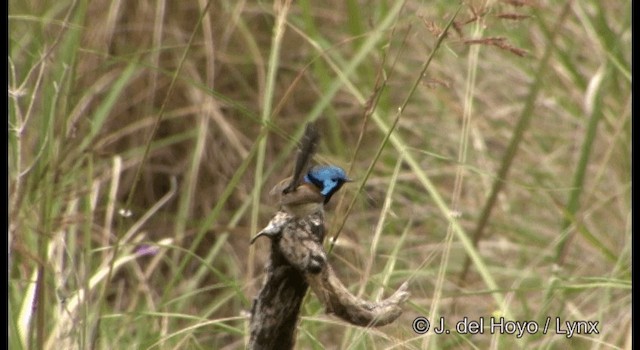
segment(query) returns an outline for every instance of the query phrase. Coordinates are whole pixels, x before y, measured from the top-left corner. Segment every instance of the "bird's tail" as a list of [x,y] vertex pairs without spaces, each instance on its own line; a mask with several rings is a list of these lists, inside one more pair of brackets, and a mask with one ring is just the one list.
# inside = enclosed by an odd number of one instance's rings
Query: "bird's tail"
[[288,186],[283,191],[284,194],[294,191],[301,183],[304,172],[307,168],[316,151],[320,136],[318,131],[314,122],[310,122],[306,125],[304,134],[301,140],[299,149],[298,151],[295,165],[292,179]]

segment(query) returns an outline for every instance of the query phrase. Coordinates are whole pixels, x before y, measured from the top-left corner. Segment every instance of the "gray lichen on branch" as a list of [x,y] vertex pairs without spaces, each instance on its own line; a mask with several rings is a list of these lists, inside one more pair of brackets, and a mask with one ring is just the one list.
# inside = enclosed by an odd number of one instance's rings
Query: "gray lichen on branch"
[[328,311],[347,322],[360,326],[380,326],[391,323],[402,314],[401,306],[409,297],[408,286],[406,282],[389,298],[379,302],[372,302],[361,299],[351,294],[335,274],[327,259],[322,242],[324,238],[324,214],[322,209],[301,218],[284,211],[277,212],[267,226],[251,240],[264,236],[271,238],[271,250],[270,261],[267,266],[264,284],[252,307],[251,314],[249,349],[291,349],[295,343],[295,330],[299,316],[300,306],[309,285]]

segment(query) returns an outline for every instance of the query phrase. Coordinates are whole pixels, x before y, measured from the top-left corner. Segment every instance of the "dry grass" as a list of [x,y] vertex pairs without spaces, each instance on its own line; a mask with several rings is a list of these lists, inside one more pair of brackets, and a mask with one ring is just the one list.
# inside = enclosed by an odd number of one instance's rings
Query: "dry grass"
[[[350,328],[324,313],[314,296],[306,299],[298,338],[299,348],[631,348],[630,2],[466,1],[448,31],[444,29],[459,7],[454,2],[359,3],[353,0],[322,2],[202,2],[10,2],[9,30],[9,348],[243,348],[247,338],[248,311],[260,283],[267,242],[248,247],[249,238],[265,224],[275,209],[267,194],[272,185],[290,173],[293,147],[307,120],[318,120],[324,138],[317,161],[342,165],[357,182],[347,186],[331,202],[328,231],[339,236],[331,260],[352,291],[374,300],[409,279],[412,296],[401,319],[381,329]],[[566,335],[539,332],[519,338],[512,334],[458,334],[453,326],[464,317],[475,320],[501,315],[511,320],[544,322],[550,319],[599,321],[599,334]],[[451,335],[416,334],[410,326],[417,316],[446,319]],[[423,76],[419,71],[433,52],[434,56]],[[441,48],[434,50],[438,36],[445,35]]]

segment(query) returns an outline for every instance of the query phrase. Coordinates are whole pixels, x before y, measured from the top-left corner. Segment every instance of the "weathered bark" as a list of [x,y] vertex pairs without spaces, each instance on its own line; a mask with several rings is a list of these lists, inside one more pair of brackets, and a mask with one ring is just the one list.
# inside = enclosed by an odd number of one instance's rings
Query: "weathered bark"
[[272,261],[267,270],[267,276],[263,287],[254,302],[251,314],[250,336],[249,349],[289,349],[293,348],[295,341],[297,321],[301,303],[306,293],[308,286],[302,274],[292,266],[286,262],[281,254],[276,249],[272,249]]
[[338,279],[327,261],[322,243],[324,236],[324,212],[320,210],[303,218],[298,218],[285,211],[279,211],[270,222],[252,241],[261,236],[268,236],[272,240],[270,262],[266,270],[266,277],[263,287],[255,301],[251,313],[249,349],[292,349],[295,343],[295,332],[301,304],[309,285],[324,305],[327,311],[354,325],[365,326],[380,326],[393,322],[402,312],[400,306],[409,296],[406,282],[389,298],[378,303],[369,302],[353,296]]
[[331,266],[327,264],[320,274],[306,274],[305,276],[314,293],[326,308],[327,313],[333,314],[342,319],[354,325],[378,327],[391,323],[401,315],[402,311],[400,305],[409,298],[407,282],[403,283],[400,287],[391,297],[376,303],[363,300],[351,294],[341,282],[335,274]]
[[301,303],[309,286],[304,278],[305,271],[320,271],[320,266],[325,264],[326,258],[321,248],[319,255],[315,254],[324,237],[324,223],[323,212],[319,211],[299,220],[287,212],[281,211],[276,214],[267,227],[258,234],[255,238],[265,235],[272,239],[270,261],[266,269],[266,275],[264,284],[258,296],[254,301],[251,313],[249,349],[290,349],[294,347],[297,322]]

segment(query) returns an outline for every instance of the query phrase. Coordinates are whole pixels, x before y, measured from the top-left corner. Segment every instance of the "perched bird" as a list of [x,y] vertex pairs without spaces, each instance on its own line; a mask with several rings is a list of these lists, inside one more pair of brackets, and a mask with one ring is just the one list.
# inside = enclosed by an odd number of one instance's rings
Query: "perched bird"
[[351,181],[342,168],[331,165],[325,165],[309,166],[317,148],[319,140],[319,134],[314,123],[308,123],[300,143],[292,176],[281,181],[269,193],[276,197],[280,208],[268,226],[251,239],[251,244],[259,237],[263,235],[273,237],[281,233],[283,229],[291,220],[298,219],[311,220],[311,217],[322,216],[324,207],[335,193],[347,182]]
[[329,165],[312,167],[308,173],[302,178],[302,182],[296,189],[287,191],[289,185],[292,181],[292,177],[283,180],[270,191],[270,194],[279,197],[278,201],[281,207],[266,227],[253,237],[250,242],[251,245],[258,238],[262,236],[274,237],[281,234],[283,230],[289,223],[298,221],[294,219],[304,219],[301,221],[316,220],[323,217],[323,213],[324,205],[329,202],[333,194],[339,190],[344,183],[352,181],[347,176],[344,170],[340,167]]
[[269,194],[279,197],[278,201],[282,208],[292,214],[299,217],[305,216],[319,209],[329,202],[332,196],[342,187],[344,183],[353,181],[347,177],[345,172],[342,168],[331,165],[319,165],[311,168],[308,172],[302,179],[301,183],[293,190],[289,190],[288,186],[291,182],[291,178],[284,179],[271,190]]
[[292,176],[282,181],[271,190],[270,194],[279,197],[277,201],[284,210],[298,217],[303,217],[317,210],[321,210],[324,204],[328,203],[332,195],[341,188],[344,183],[350,181],[345,172],[342,168],[330,165],[318,166],[309,168],[309,164],[315,153],[318,145],[320,136],[315,123],[308,123],[300,143]]

